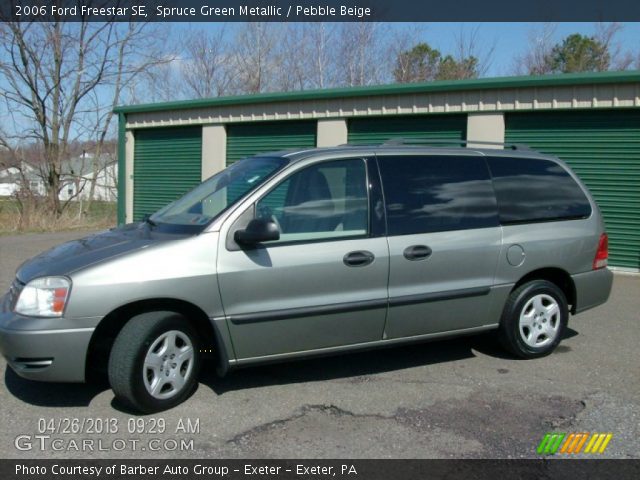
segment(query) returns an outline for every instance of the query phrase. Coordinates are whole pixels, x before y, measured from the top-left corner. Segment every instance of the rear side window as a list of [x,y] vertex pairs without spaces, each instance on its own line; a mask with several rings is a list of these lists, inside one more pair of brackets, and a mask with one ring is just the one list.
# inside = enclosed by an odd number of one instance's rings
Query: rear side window
[[583,191],[567,171],[557,163],[547,160],[537,159],[495,157],[497,158],[486,158],[492,175],[497,198],[501,224],[508,224],[586,218],[591,214],[591,206]]
[[476,157],[432,156],[398,156],[396,157],[378,157],[386,205],[388,229],[388,235],[402,235],[453,230],[473,229],[497,226],[498,222],[496,201],[487,167],[482,158]]

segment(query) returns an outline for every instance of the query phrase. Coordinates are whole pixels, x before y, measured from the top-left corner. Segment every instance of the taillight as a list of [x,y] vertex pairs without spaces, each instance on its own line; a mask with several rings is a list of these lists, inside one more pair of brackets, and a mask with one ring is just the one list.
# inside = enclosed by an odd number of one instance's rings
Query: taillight
[[598,247],[593,263],[593,268],[594,270],[603,268],[607,266],[608,262],[608,237],[606,233],[603,233],[600,237]]

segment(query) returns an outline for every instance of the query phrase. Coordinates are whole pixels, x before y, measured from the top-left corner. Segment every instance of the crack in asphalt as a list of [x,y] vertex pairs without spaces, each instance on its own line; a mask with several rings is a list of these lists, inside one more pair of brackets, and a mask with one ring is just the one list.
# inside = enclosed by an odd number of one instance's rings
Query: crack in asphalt
[[355,418],[371,418],[383,420],[393,420],[395,416],[385,416],[381,414],[359,414],[339,407],[333,404],[306,404],[297,409],[298,411],[287,417],[258,425],[236,435],[232,439],[227,440],[227,444],[241,443],[249,438],[268,431],[285,425],[290,422],[303,417],[313,412],[318,412],[334,416],[347,416]]
[[[452,400],[439,400],[425,408],[399,408],[391,415],[376,413],[357,413],[333,404],[306,404],[297,409],[292,415],[256,426],[236,435],[225,443],[239,446],[260,443],[260,438],[283,433],[295,435],[298,429],[304,428],[304,424],[288,427],[304,417],[317,414],[335,418],[347,417],[361,421],[390,421],[402,428],[406,428],[423,441],[434,436],[451,435],[478,443],[481,447],[472,449],[464,456],[480,458],[488,454],[509,457],[536,457],[535,448],[544,434],[549,430],[568,429],[574,424],[579,413],[586,408],[586,401],[563,396],[523,395],[500,396],[500,392],[485,393],[475,392],[462,399]],[[331,422],[320,420],[329,429],[333,428]]]

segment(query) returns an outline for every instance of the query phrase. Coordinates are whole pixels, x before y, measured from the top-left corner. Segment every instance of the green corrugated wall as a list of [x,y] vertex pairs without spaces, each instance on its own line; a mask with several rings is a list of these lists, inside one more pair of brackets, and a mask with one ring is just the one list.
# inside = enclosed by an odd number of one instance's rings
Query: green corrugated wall
[[167,204],[175,200],[201,182],[202,136],[202,127],[185,127],[183,128],[157,128],[145,130],[139,130],[135,131],[134,154],[134,194],[133,203],[134,221],[141,220],[145,214],[151,214]]
[[466,136],[467,115],[456,115],[404,116],[390,116],[371,118],[359,118],[348,120],[348,143],[355,144],[367,144],[376,145],[393,138],[403,138],[422,141],[435,140],[464,140]]
[[284,122],[271,122],[263,123],[259,122],[243,124],[232,124],[227,126],[227,166],[243,158],[257,155],[263,153],[289,149],[297,149],[312,148],[316,146],[317,121],[286,121]]
[[537,150],[557,156],[567,162],[589,188],[603,212],[609,237],[610,265],[638,269],[640,265],[640,109],[627,110],[586,110],[567,112],[541,112],[510,114],[505,115],[506,142],[526,144]]

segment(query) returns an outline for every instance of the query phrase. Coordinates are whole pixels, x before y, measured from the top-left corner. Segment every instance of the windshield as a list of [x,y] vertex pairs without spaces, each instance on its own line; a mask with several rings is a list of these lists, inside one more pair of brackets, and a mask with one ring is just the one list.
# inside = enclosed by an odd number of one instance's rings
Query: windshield
[[213,176],[177,200],[158,211],[150,217],[150,221],[155,224],[165,224],[199,226],[203,226],[207,224],[239,199],[256,188],[286,165],[288,161],[283,158],[254,157],[239,161]]

